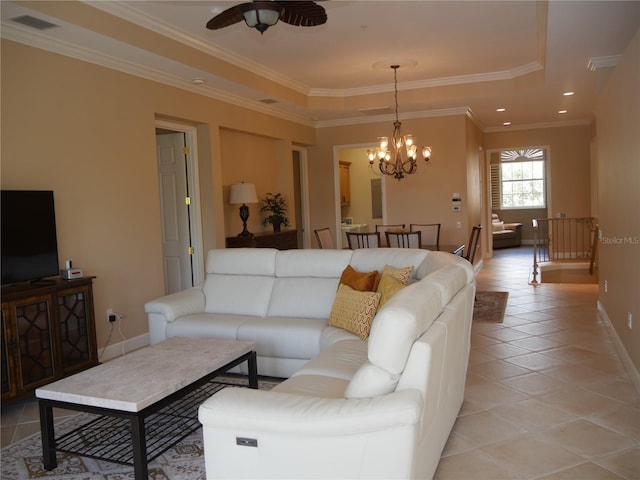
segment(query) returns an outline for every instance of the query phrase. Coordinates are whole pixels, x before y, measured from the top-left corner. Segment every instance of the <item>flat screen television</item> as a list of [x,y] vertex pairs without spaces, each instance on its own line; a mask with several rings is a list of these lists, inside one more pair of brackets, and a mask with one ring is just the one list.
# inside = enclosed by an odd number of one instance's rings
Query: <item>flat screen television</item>
[[1,190],[0,195],[1,210],[0,223],[1,281],[2,285],[22,282],[35,281],[48,277],[59,275],[59,270],[54,200],[53,191],[33,191]]

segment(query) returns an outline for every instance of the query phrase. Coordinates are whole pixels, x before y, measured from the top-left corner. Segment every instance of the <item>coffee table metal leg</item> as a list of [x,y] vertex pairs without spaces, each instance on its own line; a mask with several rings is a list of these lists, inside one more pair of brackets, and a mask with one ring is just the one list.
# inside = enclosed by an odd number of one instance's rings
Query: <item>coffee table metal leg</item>
[[131,417],[131,430],[133,446],[134,474],[136,480],[148,480],[148,471],[146,445],[146,439],[144,423],[144,418],[137,416]]
[[248,367],[249,387],[253,389],[258,389],[258,385],[257,362],[257,356],[254,350],[250,355],[248,362]]
[[57,467],[57,460],[55,447],[55,443],[53,415],[53,409],[47,402],[39,401],[39,407],[42,445],[43,451],[43,463],[44,467],[47,471],[51,471]]

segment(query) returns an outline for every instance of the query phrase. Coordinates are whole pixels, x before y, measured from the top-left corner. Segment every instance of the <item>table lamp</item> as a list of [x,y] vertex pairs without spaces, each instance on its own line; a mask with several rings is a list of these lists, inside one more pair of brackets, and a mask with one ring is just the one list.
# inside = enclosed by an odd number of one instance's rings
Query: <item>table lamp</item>
[[237,236],[242,237],[251,237],[254,235],[247,230],[247,221],[249,217],[249,209],[246,203],[258,203],[255,187],[254,183],[245,183],[243,182],[231,185],[229,203],[232,204],[241,204],[239,211],[240,217],[243,223],[243,231]]

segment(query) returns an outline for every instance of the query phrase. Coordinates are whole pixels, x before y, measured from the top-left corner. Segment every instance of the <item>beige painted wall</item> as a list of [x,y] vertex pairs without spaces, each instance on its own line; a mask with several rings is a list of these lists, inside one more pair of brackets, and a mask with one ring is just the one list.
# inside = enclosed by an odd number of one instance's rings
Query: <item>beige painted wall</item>
[[[469,161],[479,162],[479,140],[482,136],[473,125],[469,128],[465,115],[452,116],[407,120],[402,122],[402,131],[414,134],[419,145],[431,145],[433,149],[432,161],[427,165],[420,161],[418,172],[399,181],[389,177],[382,178],[385,185],[386,223],[442,223],[441,243],[467,243],[473,219],[479,210],[480,200],[478,190],[474,189],[469,196],[467,169]],[[391,134],[392,122],[321,128],[317,129],[317,145],[309,149],[310,170],[314,183],[323,187],[311,190],[312,229],[335,224],[335,213],[325,207],[328,200],[334,205],[335,192],[333,175],[335,167],[334,149],[348,148],[352,145],[375,144],[375,139],[384,132]],[[463,208],[461,213],[452,212],[451,201],[453,192],[459,192],[463,199]],[[473,137],[475,159],[469,156],[466,145],[469,136]],[[455,228],[459,220],[461,228]]]
[[[600,287],[599,302],[615,329],[635,366],[636,371],[640,371],[640,139],[639,131],[640,121],[640,30],[638,30],[628,49],[608,80],[598,98],[597,119],[598,205],[602,238],[600,245]],[[633,316],[633,330],[627,327],[628,313]],[[604,293],[603,282],[608,281],[608,291]]]
[[[227,205],[229,184],[246,179],[256,183],[259,196],[271,190],[291,194],[291,144],[304,145],[315,142],[313,129],[161,84],[2,39],[1,132],[2,189],[53,189],[55,194],[60,261],[70,259],[87,274],[96,276],[94,293],[99,349],[105,346],[109,328],[105,313],[108,307],[127,316],[122,323],[123,334],[129,340],[148,331],[144,303],[164,294],[155,139],[155,118],[160,117],[172,120],[184,119],[197,126],[202,218],[205,249],[224,246],[224,236],[236,234],[241,228],[237,208]],[[262,229],[257,205],[251,205],[251,226],[257,231]]]
[[569,217],[581,217],[590,216],[591,212],[590,193],[590,143],[594,133],[591,125],[573,126],[524,130],[509,130],[484,134],[484,146],[487,151],[491,150],[526,147],[549,147],[549,162],[550,182],[548,194],[548,213],[550,217],[556,217],[558,213],[563,212]]

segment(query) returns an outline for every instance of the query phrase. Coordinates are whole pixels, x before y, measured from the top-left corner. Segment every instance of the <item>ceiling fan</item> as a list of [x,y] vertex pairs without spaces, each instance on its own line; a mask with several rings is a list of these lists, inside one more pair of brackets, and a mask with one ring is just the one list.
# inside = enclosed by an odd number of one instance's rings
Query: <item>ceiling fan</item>
[[213,18],[206,24],[206,28],[213,30],[223,28],[244,20],[249,27],[256,28],[261,34],[280,20],[291,25],[307,27],[321,25],[326,22],[327,16],[324,8],[318,5],[313,1],[255,1],[239,4],[224,11]]

